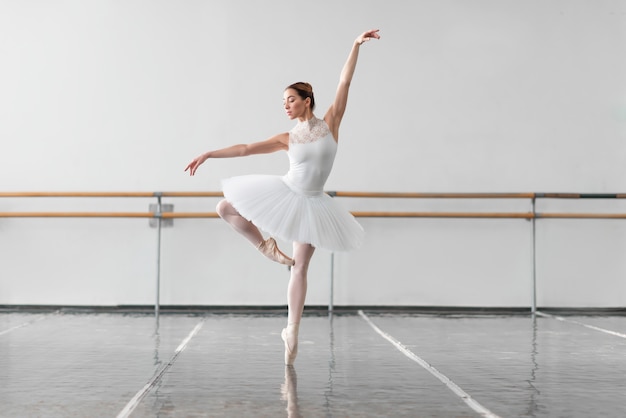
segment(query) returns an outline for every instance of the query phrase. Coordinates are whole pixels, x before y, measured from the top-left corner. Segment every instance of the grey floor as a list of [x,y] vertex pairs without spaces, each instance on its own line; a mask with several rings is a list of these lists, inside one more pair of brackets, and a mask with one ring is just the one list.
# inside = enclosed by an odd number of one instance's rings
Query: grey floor
[[494,416],[507,417],[625,417],[626,409],[626,316],[580,316],[385,314],[367,311],[327,316],[305,316],[301,326],[299,355],[294,368],[284,367],[280,331],[285,321],[284,315],[203,314],[161,314],[158,320],[151,314],[44,312],[0,312],[0,417],[464,417]]

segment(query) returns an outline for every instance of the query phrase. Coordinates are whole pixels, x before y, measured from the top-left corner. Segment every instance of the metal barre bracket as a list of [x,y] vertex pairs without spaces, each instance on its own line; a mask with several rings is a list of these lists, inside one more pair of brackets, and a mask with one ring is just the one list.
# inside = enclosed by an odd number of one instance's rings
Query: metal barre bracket
[[149,224],[150,228],[158,228],[159,218],[160,220],[161,227],[173,227],[174,218],[163,218],[161,213],[174,212],[174,204],[149,204],[149,212],[153,213],[154,217],[149,219]]

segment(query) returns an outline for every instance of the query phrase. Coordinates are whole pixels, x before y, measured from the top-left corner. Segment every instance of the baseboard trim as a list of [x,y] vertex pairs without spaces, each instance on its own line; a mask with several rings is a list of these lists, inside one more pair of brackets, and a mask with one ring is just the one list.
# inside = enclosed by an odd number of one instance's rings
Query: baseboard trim
[[[352,315],[361,310],[374,314],[475,315],[528,315],[532,312],[530,307],[470,307],[448,306],[396,306],[374,305],[334,305],[332,313],[338,315]],[[0,312],[49,313],[55,312],[66,313],[108,313],[131,314],[155,314],[154,305],[7,305],[0,305]],[[287,314],[287,305],[160,305],[159,314],[210,314],[282,316]],[[538,310],[547,313],[562,315],[601,315],[626,316],[626,307],[539,307]],[[328,306],[320,305],[310,305],[305,307],[305,315],[329,315]]]

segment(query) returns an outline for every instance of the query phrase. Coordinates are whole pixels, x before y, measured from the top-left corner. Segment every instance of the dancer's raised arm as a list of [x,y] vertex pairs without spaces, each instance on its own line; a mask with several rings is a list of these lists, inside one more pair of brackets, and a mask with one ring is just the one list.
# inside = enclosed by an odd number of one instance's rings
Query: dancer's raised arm
[[360,46],[371,39],[379,39],[378,29],[366,31],[356,38],[353,44],[351,51],[345,64],[341,72],[339,84],[337,88],[336,95],[333,103],[328,110],[324,118],[335,138],[338,139],[338,132],[340,124],[346,108],[349,88],[357,63]]
[[247,144],[239,144],[224,148],[207,152],[195,158],[185,169],[185,171],[189,170],[191,176],[193,176],[199,166],[209,158],[229,158],[247,156],[257,154],[265,154],[288,149],[289,133],[283,133],[272,137],[264,141]]

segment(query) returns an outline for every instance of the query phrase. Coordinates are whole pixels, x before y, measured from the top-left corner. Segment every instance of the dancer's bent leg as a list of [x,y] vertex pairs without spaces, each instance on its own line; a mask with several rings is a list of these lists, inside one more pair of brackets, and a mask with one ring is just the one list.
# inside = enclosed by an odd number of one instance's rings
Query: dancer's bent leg
[[293,250],[295,265],[291,270],[291,275],[288,287],[288,325],[282,332],[282,337],[285,343],[285,365],[292,365],[297,354],[299,326],[301,319],[305,302],[307,287],[307,275],[309,264],[315,248],[309,244],[294,243]]
[[291,266],[295,262],[284,254],[277,248],[275,240],[271,238],[264,240],[262,235],[258,228],[251,222],[242,217],[239,213],[228,201],[224,199],[219,202],[216,208],[218,215],[228,223],[238,232],[242,235],[267,257],[274,261]]
[[242,217],[232,205],[228,201],[224,199],[217,204],[216,210],[219,216],[232,226],[234,229],[242,235],[256,247],[263,241],[263,236],[257,227],[249,221]]

